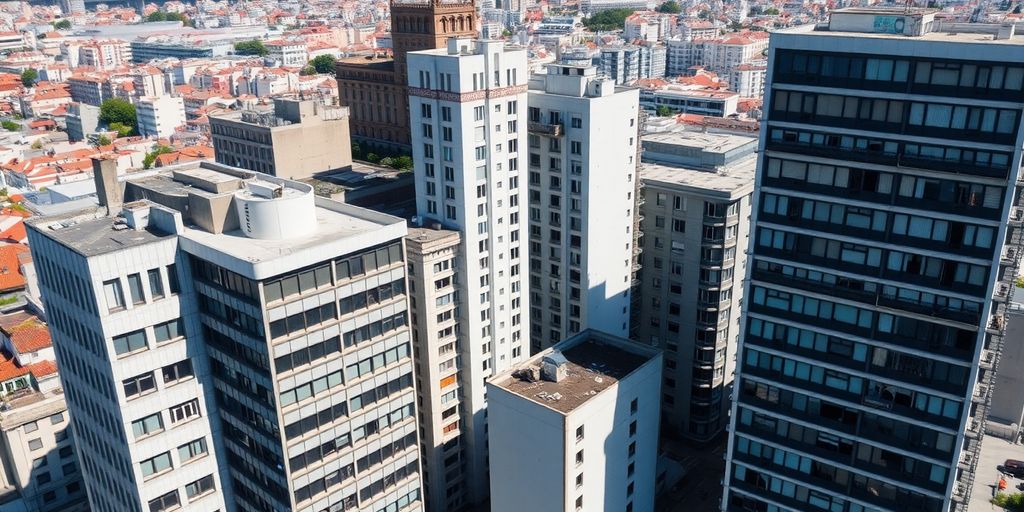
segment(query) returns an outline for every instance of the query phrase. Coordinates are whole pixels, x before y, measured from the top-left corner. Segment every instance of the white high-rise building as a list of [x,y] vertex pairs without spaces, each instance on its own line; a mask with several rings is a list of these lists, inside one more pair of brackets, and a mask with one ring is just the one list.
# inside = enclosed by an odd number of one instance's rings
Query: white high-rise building
[[490,428],[490,456],[494,462],[491,483],[491,512],[556,511],[599,512],[615,511],[636,512],[654,510],[662,353],[657,349],[636,344],[627,339],[592,330],[587,330],[490,379],[488,385]]
[[503,42],[450,38],[447,48],[408,53],[409,99],[418,212],[425,222],[436,222],[459,233],[463,242],[455,260],[460,278],[449,299],[458,302],[458,349],[460,413],[464,419],[460,427],[466,490],[470,501],[481,501],[488,493],[485,416],[485,379],[528,356],[524,332],[529,324],[529,312],[526,273],[526,218],[520,214],[526,203],[526,183],[521,183],[519,151],[526,148],[527,58],[525,49],[507,46]]
[[421,510],[419,460],[403,247],[406,225],[401,219],[318,197],[310,185],[209,162],[191,162],[119,184],[115,159],[95,160],[94,173],[101,205],[57,217],[36,218],[26,223],[81,462],[91,510],[161,512],[182,509],[191,512],[282,510],[316,512],[324,510]]
[[138,127],[139,133],[144,136],[165,138],[174,134],[176,129],[185,125],[186,119],[183,101],[182,97],[160,96],[141,97],[136,104]]
[[549,64],[545,75],[535,75],[530,82],[528,117],[529,182],[531,347],[534,353],[588,327],[625,337],[629,329],[633,241],[634,193],[637,177],[639,90],[616,86],[612,79],[598,75],[596,67]]

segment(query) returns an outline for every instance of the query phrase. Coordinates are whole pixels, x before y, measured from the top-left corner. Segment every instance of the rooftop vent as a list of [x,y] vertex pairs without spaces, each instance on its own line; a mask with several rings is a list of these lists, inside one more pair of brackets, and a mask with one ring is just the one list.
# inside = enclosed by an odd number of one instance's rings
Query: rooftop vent
[[541,365],[541,378],[544,380],[557,383],[562,381],[567,375],[567,367],[568,361],[561,352],[555,351],[543,357]]

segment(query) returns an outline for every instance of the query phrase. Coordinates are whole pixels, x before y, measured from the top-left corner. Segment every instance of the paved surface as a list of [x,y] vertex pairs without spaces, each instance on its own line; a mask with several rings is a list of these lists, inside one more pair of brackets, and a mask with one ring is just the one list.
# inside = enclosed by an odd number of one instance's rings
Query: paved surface
[[718,512],[722,493],[721,483],[724,473],[724,453],[727,438],[723,435],[714,441],[702,446],[693,446],[667,440],[664,447],[685,469],[685,475],[675,487],[657,497],[655,509],[659,512]]
[[[970,501],[967,512],[982,512],[1001,511],[1002,509],[990,503],[995,489],[1001,475],[997,469],[1006,459],[1024,460],[1024,445],[1013,444],[1003,439],[991,436],[984,436]],[[1024,481],[1007,476],[1008,490],[1017,489]]]

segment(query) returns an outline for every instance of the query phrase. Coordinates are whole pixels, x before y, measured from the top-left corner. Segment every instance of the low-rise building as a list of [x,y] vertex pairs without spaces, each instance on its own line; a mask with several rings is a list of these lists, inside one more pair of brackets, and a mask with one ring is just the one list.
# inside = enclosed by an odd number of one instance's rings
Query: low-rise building
[[210,126],[217,162],[282,177],[297,179],[349,167],[352,163],[348,121],[349,112],[347,107],[327,106],[316,100],[281,99],[275,99],[273,109],[234,111],[210,116]]
[[143,136],[152,137],[170,137],[178,127],[185,125],[186,121],[184,103],[182,97],[160,96],[149,96],[140,98],[136,105],[138,128],[139,133]]
[[662,354],[658,350],[594,330],[584,331],[488,379],[489,452],[491,464],[491,512],[548,511],[654,511]]

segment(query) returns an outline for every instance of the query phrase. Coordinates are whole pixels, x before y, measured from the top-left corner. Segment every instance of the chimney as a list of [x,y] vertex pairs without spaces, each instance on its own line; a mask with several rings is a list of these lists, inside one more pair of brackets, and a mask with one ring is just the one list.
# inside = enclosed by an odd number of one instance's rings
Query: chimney
[[115,156],[102,156],[92,157],[92,162],[95,186],[100,206],[105,206],[107,209],[107,214],[110,215],[119,210],[123,201],[123,192],[117,176],[117,161]]

